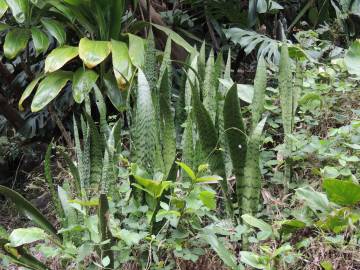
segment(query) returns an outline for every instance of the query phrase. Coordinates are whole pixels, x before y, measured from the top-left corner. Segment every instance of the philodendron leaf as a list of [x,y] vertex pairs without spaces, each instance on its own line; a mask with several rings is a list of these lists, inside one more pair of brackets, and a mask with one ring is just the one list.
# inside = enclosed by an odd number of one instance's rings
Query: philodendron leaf
[[20,111],[23,111],[24,109],[22,105],[23,101],[29,97],[37,85],[40,80],[45,76],[42,74],[36,78],[27,86],[20,99],[18,105]]
[[359,76],[360,76],[360,39],[356,39],[358,40],[355,40],[348,50],[345,56],[344,61],[349,73],[352,74]]
[[32,221],[47,232],[56,238],[60,239],[61,238],[57,235],[57,231],[48,220],[45,216],[42,215],[38,209],[37,209],[28,201],[18,193],[4,186],[0,186],[0,194],[1,194],[12,201],[15,205],[17,209]]
[[13,59],[22,51],[26,48],[28,41],[30,37],[29,31],[27,29],[17,28],[8,32],[5,38],[4,47],[4,55],[9,59]]
[[91,69],[92,68],[96,66],[102,62],[107,58],[111,51],[111,43],[106,41],[96,41],[90,40],[87,38],[83,38],[80,40],[79,47],[79,55],[82,60],[87,67]]
[[16,247],[21,246],[25,244],[29,244],[35,242],[35,241],[44,240],[48,238],[48,236],[43,229],[42,229],[35,227],[32,227],[28,228],[21,228],[13,230],[10,235],[9,238],[11,246]]
[[119,88],[123,90],[125,89],[132,75],[132,71],[128,48],[126,43],[119,41],[112,40],[111,42],[112,52],[112,57],[114,72],[117,82]]
[[39,55],[41,53],[46,52],[50,44],[50,41],[48,36],[42,31],[36,27],[32,27],[31,30],[32,38],[36,53],[36,55]]
[[61,46],[65,44],[66,40],[66,33],[63,25],[59,22],[55,20],[51,19],[42,19],[41,21],[44,26],[49,33],[58,41],[59,46]]
[[29,1],[27,0],[6,0],[7,5],[10,7],[12,14],[17,22],[20,23],[24,23],[27,18],[28,14],[29,5]]
[[55,49],[46,57],[45,64],[45,73],[48,73],[53,72],[61,68],[68,62],[74,58],[78,56],[78,47],[66,46],[62,47],[59,47]]
[[1,19],[8,9],[8,6],[5,0],[0,0],[0,19]]
[[44,108],[48,104],[59,94],[68,81],[72,79],[72,72],[64,71],[56,71],[56,72],[49,74],[40,84],[32,102],[31,107],[32,112],[37,112]]
[[84,68],[80,68],[74,73],[73,80],[73,97],[76,103],[82,103],[86,95],[90,92],[97,80],[99,76],[97,73],[91,70],[85,70]]
[[347,206],[352,206],[358,204],[360,201],[360,185],[354,183],[350,181],[347,181],[335,179],[326,179],[323,183],[323,187],[326,193],[329,200],[337,204]]

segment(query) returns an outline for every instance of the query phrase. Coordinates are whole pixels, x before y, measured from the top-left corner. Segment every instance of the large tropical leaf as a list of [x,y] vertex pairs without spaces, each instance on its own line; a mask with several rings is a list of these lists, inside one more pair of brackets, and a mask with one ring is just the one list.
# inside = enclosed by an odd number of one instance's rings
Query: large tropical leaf
[[30,35],[29,31],[26,29],[20,28],[16,28],[10,31],[9,31],[5,38],[4,49],[4,55],[9,59],[13,59],[22,51],[26,48]]
[[80,41],[79,46],[79,55],[82,60],[87,67],[91,69],[92,68],[96,66],[102,62],[107,58],[111,51],[111,43],[106,41],[96,41],[90,40],[86,38],[82,38]]
[[130,79],[132,75],[132,68],[130,59],[129,54],[129,50],[126,44],[126,43],[119,41],[112,40],[111,42],[112,50],[112,57],[114,73],[116,78],[117,82],[119,88],[124,90],[128,84],[128,82]]
[[80,68],[74,73],[72,89],[73,87],[73,97],[76,103],[82,103],[85,98],[85,96],[89,94],[96,82],[99,76],[97,73],[91,70],[87,70],[83,68]]
[[59,47],[51,51],[51,53],[46,57],[45,64],[45,73],[52,72],[53,72],[61,68],[68,62],[74,58],[78,56],[78,47],[66,46],[62,47]]

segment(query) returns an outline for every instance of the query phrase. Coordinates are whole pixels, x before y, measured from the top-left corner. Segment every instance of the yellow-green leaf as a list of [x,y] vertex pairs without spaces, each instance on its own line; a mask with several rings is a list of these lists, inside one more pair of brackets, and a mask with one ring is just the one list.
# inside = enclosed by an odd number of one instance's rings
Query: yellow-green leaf
[[30,36],[28,30],[19,28],[17,28],[8,32],[5,39],[4,48],[4,52],[5,56],[9,59],[14,59],[19,53],[25,49]]
[[129,56],[133,65],[136,67],[138,67],[142,68],[144,64],[145,58],[145,44],[143,39],[135,35],[129,34],[128,33],[129,39]]
[[130,59],[129,55],[129,51],[127,45],[123,42],[112,40],[112,56],[114,72],[119,88],[123,90],[124,89],[126,88],[127,83],[130,79],[132,75],[132,71]]
[[0,32],[4,31],[10,28],[10,26],[4,23],[0,23]]
[[0,0],[0,19],[1,19],[8,9],[8,6],[5,0]]
[[65,47],[60,47],[55,49],[46,57],[45,64],[45,73],[53,72],[59,69],[64,66],[67,62],[78,56],[78,49],[77,47],[67,46],[63,46]]
[[29,5],[29,1],[27,0],[6,0],[7,5],[10,7],[12,14],[17,22],[20,23],[24,23],[26,19],[28,12]]
[[32,102],[31,107],[32,112],[37,112],[44,108],[48,104],[57,96],[66,84],[72,77],[72,72],[62,71],[56,71],[56,72],[49,74],[40,84]]
[[82,38],[80,41],[79,46],[79,55],[82,60],[84,63],[88,68],[92,68],[96,66],[102,62],[107,58],[111,51],[111,43],[106,41],[93,41],[86,38]]
[[76,103],[82,103],[86,95],[89,93],[99,77],[97,73],[91,70],[86,70],[82,68],[79,68],[75,73],[73,79],[73,97]]
[[22,95],[18,104],[19,110],[21,111],[25,110],[24,109],[22,105],[22,104],[26,98],[27,99],[29,97],[37,85],[40,80],[44,77],[44,75],[40,75],[31,82],[26,88]]

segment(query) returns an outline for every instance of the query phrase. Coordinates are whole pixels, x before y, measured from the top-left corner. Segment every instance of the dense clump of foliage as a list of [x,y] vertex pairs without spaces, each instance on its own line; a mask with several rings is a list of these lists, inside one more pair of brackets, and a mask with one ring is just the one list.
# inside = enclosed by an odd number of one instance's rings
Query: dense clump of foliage
[[[0,221],[0,268],[21,267],[35,270],[58,269],[321,269],[359,269],[359,214],[360,192],[358,164],[360,144],[359,112],[360,42],[357,38],[360,4],[356,1],[258,1],[186,0],[182,1],[68,0],[0,0],[0,199],[7,203],[0,210],[4,215]],[[11,218],[20,222],[8,224]],[[17,213],[27,218],[19,220]]]

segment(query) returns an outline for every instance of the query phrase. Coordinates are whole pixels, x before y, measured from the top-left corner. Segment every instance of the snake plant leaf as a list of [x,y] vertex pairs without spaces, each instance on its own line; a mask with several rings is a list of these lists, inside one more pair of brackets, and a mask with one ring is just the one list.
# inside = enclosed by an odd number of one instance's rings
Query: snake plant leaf
[[242,200],[243,195],[241,187],[244,185],[244,171],[246,159],[247,147],[247,137],[243,120],[240,107],[240,104],[237,92],[237,88],[235,84],[229,89],[225,99],[224,106],[223,110],[224,128],[226,140],[228,147],[233,168],[233,172],[236,178],[236,194],[238,202],[239,207],[240,207]]
[[44,78],[44,76],[46,75],[42,74],[37,77],[27,86],[20,99],[18,105],[20,111],[23,111],[24,109],[22,105],[25,100],[30,96],[40,80]]
[[132,34],[128,34],[129,40],[129,56],[132,63],[135,67],[139,68],[143,68],[145,59],[145,44],[144,39]]
[[78,56],[79,52],[78,47],[66,46],[62,46],[64,47],[59,47],[52,50],[50,54],[46,57],[45,64],[45,73],[50,73],[55,71],[61,68],[68,62]]
[[83,68],[79,68],[74,74],[73,79],[73,86],[72,84],[73,95],[74,101],[80,104],[84,101],[86,95],[88,95],[92,89],[96,82],[99,76],[96,72],[91,70],[87,70]]
[[16,28],[11,30],[7,33],[7,34],[5,38],[4,47],[4,53],[5,57],[9,59],[13,59],[26,48],[28,41],[30,37],[30,32],[26,29],[20,28]]
[[135,123],[132,132],[134,144],[134,152],[136,156],[137,161],[147,172],[152,173],[154,169],[155,161],[155,147],[157,133],[156,128],[155,111],[153,103],[149,84],[142,70],[140,68],[138,71],[138,88],[137,95],[136,108]]
[[[162,63],[161,63],[159,75],[159,79],[157,83],[157,87],[159,88],[162,81],[162,77],[164,76],[165,71],[167,71],[168,83],[170,91],[172,87],[172,78],[171,80],[172,75],[172,71],[171,54],[171,44],[172,46],[171,40],[172,39],[168,38],[163,55]],[[170,93],[169,93],[170,95],[172,94]]]
[[261,140],[263,130],[267,119],[266,117],[260,121],[253,131],[249,139],[247,148],[245,165],[244,172],[244,179],[242,187],[241,185],[242,201],[240,206],[241,208],[241,215],[248,214],[253,214],[257,213],[258,206],[261,192],[261,181],[262,177],[259,165]]
[[35,27],[32,27],[31,29],[31,33],[34,46],[36,52],[36,56],[37,56],[42,53],[46,52],[49,47],[50,43],[50,41],[48,35],[46,34],[41,30]]
[[6,0],[6,2],[10,9],[16,21],[21,24],[25,22],[28,16],[29,12],[29,1],[27,0]]
[[69,168],[72,176],[74,180],[74,184],[77,198],[78,197],[81,197],[81,186],[79,170],[76,166],[72,159],[70,157],[63,149],[59,148],[58,147],[61,156],[62,156]]
[[2,18],[8,9],[9,8],[7,2],[4,0],[0,0],[0,19]]
[[112,52],[112,59],[114,72],[117,82],[118,86],[121,90],[125,90],[127,88],[128,82],[131,79],[132,75],[132,68],[130,59],[129,54],[129,50],[126,43],[119,41],[112,40],[111,42]]
[[266,63],[263,56],[261,55],[258,62],[255,79],[254,82],[254,95],[252,101],[251,107],[252,119],[252,128],[255,128],[256,126],[259,122],[261,118],[262,114],[264,110],[265,98],[265,93],[267,80],[266,69]]
[[96,41],[90,40],[87,38],[83,38],[80,40],[79,47],[79,55],[82,60],[86,66],[87,67],[91,69],[92,68],[96,66],[102,62],[108,57],[111,52],[111,43],[107,41]]
[[41,21],[44,26],[49,33],[57,40],[59,46],[63,46],[66,42],[66,33],[63,25],[59,22],[55,20],[51,19],[42,19]]
[[[112,237],[110,230],[108,225],[110,212],[109,207],[108,199],[106,195],[107,194],[100,194],[99,205],[98,215],[99,225],[99,229],[101,237],[101,241],[104,242],[107,240],[111,240]],[[114,251],[111,250],[112,245],[111,241],[110,242],[101,246],[101,257],[103,258],[108,257],[109,261],[107,265],[108,268],[112,269],[114,264]]]
[[50,74],[43,80],[41,82],[38,87],[37,91],[33,99],[31,106],[31,112],[38,112],[51,102],[60,92],[65,86],[68,81],[72,79],[72,72],[64,71],[57,71]]
[[12,247],[18,247],[23,245],[32,243],[37,241],[42,240],[48,239],[48,236],[44,230],[40,228],[34,227],[30,227],[28,228],[22,228],[14,229],[11,233],[9,237],[10,243]]
[[12,201],[15,205],[18,210],[28,218],[51,235],[57,239],[61,240],[61,236],[57,235],[57,231],[44,215],[43,216],[37,208],[36,208],[28,201],[25,198],[15,191],[8,188],[0,185],[0,193],[4,196]]

